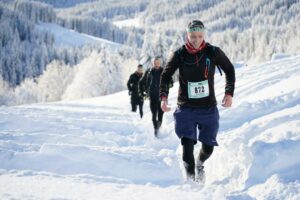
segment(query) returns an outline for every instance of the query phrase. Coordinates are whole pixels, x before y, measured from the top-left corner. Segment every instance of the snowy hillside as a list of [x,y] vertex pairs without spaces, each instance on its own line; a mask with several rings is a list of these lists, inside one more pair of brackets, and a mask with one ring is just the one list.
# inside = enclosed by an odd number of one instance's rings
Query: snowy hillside
[[140,20],[141,19],[137,17],[137,18],[126,19],[124,20],[114,21],[113,24],[121,28],[124,27],[140,27],[142,26]]
[[63,45],[74,46],[82,46],[88,44],[94,44],[103,45],[107,47],[111,50],[115,51],[122,46],[122,45],[111,41],[96,37],[88,35],[88,34],[79,33],[73,30],[68,29],[52,23],[38,23],[40,24],[36,25],[37,30],[51,32],[54,36],[54,40],[55,44],[59,46]]
[[[27,98],[35,101],[24,100],[24,95],[15,94],[19,87],[27,89],[28,81],[32,86],[47,72],[47,68],[54,63],[60,63],[64,66],[71,67],[70,71],[85,60],[90,58],[92,53],[103,51],[102,44],[106,47],[107,53],[102,55],[116,54],[114,59],[126,64],[119,67],[129,72],[140,63],[146,68],[152,65],[151,60],[155,57],[161,57],[164,65],[169,57],[170,53],[185,43],[185,28],[192,19],[199,19],[204,22],[207,32],[205,40],[214,45],[221,47],[233,63],[239,62],[251,65],[267,61],[275,54],[300,55],[300,33],[298,29],[300,17],[300,1],[296,0],[285,1],[281,0],[234,1],[230,0],[204,0],[200,1],[190,0],[181,1],[177,0],[162,0],[158,1],[140,0],[126,0],[122,1],[110,0],[99,1],[93,0],[1,0],[0,7],[0,105],[15,105],[21,103],[28,103],[62,99],[61,95],[55,99],[46,97],[38,98]],[[117,91],[102,87],[106,94]],[[128,77],[127,73],[121,81],[125,83]],[[118,88],[118,90],[124,89],[125,84]],[[72,79],[74,72],[66,79]],[[35,93],[32,89],[28,94]],[[87,79],[88,84],[93,84]]]
[[[146,102],[144,119],[140,120],[137,113],[130,113],[129,97],[126,91],[102,97],[82,100],[26,105],[14,107],[0,107],[0,199],[128,199],[132,200],[149,199],[183,199],[296,199],[300,199],[300,158],[297,154],[300,150],[300,87],[298,83],[300,78],[300,56],[280,59],[254,66],[236,68],[237,82],[233,108],[225,109],[219,106],[221,119],[220,130],[218,137],[219,145],[211,158],[206,164],[207,181],[204,187],[185,183],[182,178],[181,147],[174,133],[172,112],[165,114],[162,132],[158,140],[153,137],[148,101]],[[222,100],[224,89],[224,78],[215,73],[218,102]],[[177,82],[170,92],[170,102],[174,112],[178,86]],[[200,149],[198,144],[196,153]]]

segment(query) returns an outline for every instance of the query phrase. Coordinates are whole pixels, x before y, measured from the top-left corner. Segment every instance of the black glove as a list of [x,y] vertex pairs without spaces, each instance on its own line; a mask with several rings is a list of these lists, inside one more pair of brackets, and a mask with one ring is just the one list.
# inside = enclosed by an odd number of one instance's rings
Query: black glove
[[132,93],[132,91],[129,91],[128,94],[130,97]]

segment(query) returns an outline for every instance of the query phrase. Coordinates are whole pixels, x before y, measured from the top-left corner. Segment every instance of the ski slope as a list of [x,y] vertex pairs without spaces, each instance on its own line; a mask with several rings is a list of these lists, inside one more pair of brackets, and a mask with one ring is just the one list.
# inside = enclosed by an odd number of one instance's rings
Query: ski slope
[[[275,60],[257,65],[236,68],[237,81],[233,108],[225,109],[219,106],[221,120],[218,141],[220,145],[205,165],[207,180],[204,187],[184,182],[181,160],[181,146],[175,134],[172,114],[176,106],[177,82],[170,92],[170,102],[173,111],[165,114],[163,125],[159,139],[154,139],[148,102],[145,103],[145,116],[141,121],[136,113],[130,113],[129,97],[127,91],[96,98],[74,101],[47,103],[0,108],[0,199],[100,199],[161,200],[230,199],[234,200],[247,199],[300,199],[300,122],[300,55]],[[224,89],[224,79],[217,72],[215,76],[218,103],[222,100]],[[195,154],[198,153],[200,145],[197,144]]]
[[52,23],[43,23],[41,22],[35,26],[36,29],[42,31],[46,31],[51,33],[54,35],[55,45],[60,46],[75,46],[79,47],[88,44],[94,45],[96,44],[103,45],[111,50],[115,51],[123,45],[114,42],[97,37],[92,36],[87,34],[77,32],[73,30],[65,28],[59,25]]

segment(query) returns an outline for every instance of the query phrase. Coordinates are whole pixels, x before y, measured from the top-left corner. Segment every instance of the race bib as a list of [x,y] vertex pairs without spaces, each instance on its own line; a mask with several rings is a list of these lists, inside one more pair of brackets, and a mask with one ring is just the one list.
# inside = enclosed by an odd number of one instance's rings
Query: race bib
[[208,80],[204,80],[206,81],[196,82],[188,82],[188,97],[192,99],[197,99],[209,96],[209,91]]

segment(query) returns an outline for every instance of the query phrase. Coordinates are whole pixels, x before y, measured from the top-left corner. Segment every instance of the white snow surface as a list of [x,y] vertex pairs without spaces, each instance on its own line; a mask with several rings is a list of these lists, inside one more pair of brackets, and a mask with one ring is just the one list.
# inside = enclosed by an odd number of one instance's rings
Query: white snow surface
[[112,50],[116,50],[122,46],[121,44],[117,43],[97,37],[82,33],[77,32],[73,30],[65,28],[59,25],[52,23],[45,23],[41,22],[35,26],[36,28],[37,29],[43,31],[47,31],[53,34],[54,36],[55,41],[55,45],[60,46],[77,46],[79,47],[88,44],[96,44],[103,45],[108,48]]
[[[117,200],[121,199],[138,200],[154,200],[237,199],[300,199],[300,64],[300,56],[291,56],[253,66],[240,67],[236,69],[236,87],[233,106],[227,110],[220,105],[224,94],[225,77],[215,73],[215,85],[220,115],[220,130],[218,136],[219,147],[216,147],[212,156],[205,164],[207,180],[204,186],[184,181],[184,176],[181,159],[181,144],[174,132],[173,113],[176,106],[178,83],[170,90],[169,100],[173,110],[165,115],[159,139],[154,138],[148,100],[144,104],[145,116],[141,121],[137,113],[130,113],[130,101],[127,90],[106,96],[75,101],[67,101],[7,107],[0,107],[0,199],[102,199]],[[195,155],[199,153],[200,145],[198,142],[195,149]]]

